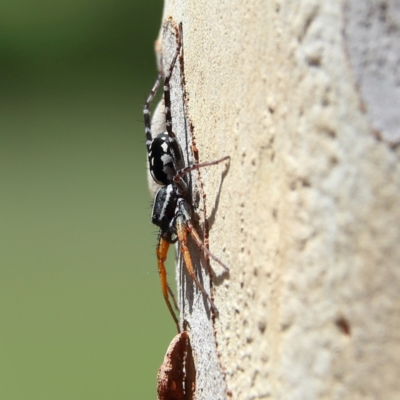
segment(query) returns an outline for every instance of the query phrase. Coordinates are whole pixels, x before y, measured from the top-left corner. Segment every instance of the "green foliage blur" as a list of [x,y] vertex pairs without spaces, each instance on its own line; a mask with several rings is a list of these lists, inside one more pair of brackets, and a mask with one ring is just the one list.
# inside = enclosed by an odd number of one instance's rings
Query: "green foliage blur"
[[174,324],[162,299],[155,259],[156,230],[150,223],[150,198],[146,182],[144,133],[141,109],[157,73],[153,47],[161,22],[162,0],[60,0],[54,1],[2,0],[0,7],[0,364],[0,400],[156,399],[156,371],[174,334]]

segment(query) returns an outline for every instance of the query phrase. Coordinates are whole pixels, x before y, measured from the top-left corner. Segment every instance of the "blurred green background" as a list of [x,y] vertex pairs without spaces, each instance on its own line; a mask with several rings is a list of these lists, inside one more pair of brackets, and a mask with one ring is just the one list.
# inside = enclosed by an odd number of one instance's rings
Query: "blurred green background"
[[162,298],[155,260],[156,229],[150,223],[150,199],[146,183],[144,131],[141,112],[143,104],[157,74],[153,47],[161,22],[162,0],[60,0],[56,1],[2,0],[0,7],[0,346],[0,400],[123,399],[156,399],[156,374],[169,342],[175,334],[174,325]]

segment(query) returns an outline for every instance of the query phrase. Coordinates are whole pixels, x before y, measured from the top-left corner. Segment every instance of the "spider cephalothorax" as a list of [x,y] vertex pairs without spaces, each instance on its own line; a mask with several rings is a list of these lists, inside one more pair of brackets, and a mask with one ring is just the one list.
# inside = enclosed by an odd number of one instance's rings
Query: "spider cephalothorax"
[[174,297],[168,285],[165,266],[165,261],[170,244],[178,242],[189,274],[199,289],[208,300],[212,309],[216,313],[216,309],[209,295],[196,277],[187,245],[188,232],[200,248],[211,258],[218,262],[224,269],[228,270],[227,266],[211,253],[202,241],[193,226],[191,221],[193,212],[188,197],[188,185],[187,176],[192,171],[204,167],[217,164],[230,158],[226,157],[213,161],[185,166],[182,150],[172,129],[170,90],[170,82],[173,70],[181,50],[182,29],[180,24],[176,51],[165,76],[163,88],[165,109],[165,121],[166,131],[153,137],[151,128],[150,113],[150,105],[156,93],[163,75],[159,74],[143,109],[145,123],[146,141],[149,168],[151,175],[155,182],[161,185],[155,196],[152,214],[152,223],[160,228],[156,252],[163,296],[179,331],[179,322],[169,300],[169,296]]

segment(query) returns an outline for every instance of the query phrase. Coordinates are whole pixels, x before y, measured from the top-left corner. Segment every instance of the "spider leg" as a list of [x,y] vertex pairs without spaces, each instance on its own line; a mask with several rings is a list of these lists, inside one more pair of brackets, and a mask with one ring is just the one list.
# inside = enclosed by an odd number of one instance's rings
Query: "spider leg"
[[174,297],[170,288],[168,284],[166,270],[165,266],[165,262],[170,244],[169,242],[164,239],[160,236],[156,249],[157,258],[158,262],[158,270],[160,278],[162,291],[163,296],[172,317],[177,327],[178,333],[180,333],[179,321],[175,313],[169,300],[169,296],[168,293],[172,295],[175,306],[176,304]]
[[211,258],[219,264],[227,271],[229,271],[229,267],[225,264],[208,249],[200,238],[197,232],[189,219],[186,222],[186,228],[198,246]]
[[143,111],[145,127],[146,141],[146,145],[149,152],[152,139],[151,126],[150,109],[150,105],[155,96],[161,81],[162,75],[158,74],[157,78],[149,95],[144,106]]
[[170,297],[171,296],[175,309],[179,311],[179,308],[176,301],[174,294],[171,289],[169,285],[167,286]]
[[222,158],[214,161],[210,161],[196,164],[193,164],[189,166],[179,170],[174,177],[174,182],[178,183],[179,182],[180,182],[183,176],[189,173],[194,170],[196,170],[201,168],[218,164],[226,160],[230,159],[230,156],[226,156]]
[[175,134],[172,130],[172,119],[171,110],[170,87],[170,81],[175,64],[180,53],[181,48],[182,44],[182,26],[180,23],[179,28],[179,33],[177,36],[177,42],[176,51],[174,56],[169,67],[166,75],[164,81],[164,88],[163,86],[164,94],[165,111],[166,119],[166,127],[168,134],[171,138],[175,138]]
[[202,285],[195,274],[191,258],[187,244],[187,234],[188,228],[183,216],[181,214],[176,220],[176,228],[180,249],[183,256],[185,262],[186,268],[190,276],[197,286],[198,288],[207,299],[214,314],[218,314],[218,311],[211,298]]

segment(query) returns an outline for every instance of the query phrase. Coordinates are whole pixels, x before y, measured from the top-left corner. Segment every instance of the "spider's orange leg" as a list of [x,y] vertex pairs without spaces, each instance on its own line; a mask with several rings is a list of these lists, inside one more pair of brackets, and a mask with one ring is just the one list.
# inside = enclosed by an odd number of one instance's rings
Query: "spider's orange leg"
[[176,301],[174,294],[171,289],[169,285],[167,286],[170,297],[171,296],[175,309],[179,311],[179,308]]
[[208,293],[207,293],[195,274],[192,262],[189,251],[187,245],[187,232],[188,228],[184,221],[183,217],[178,217],[176,221],[176,227],[179,245],[185,262],[186,268],[190,276],[204,296],[206,297],[210,304],[210,306],[214,314],[218,314],[218,311]]
[[225,264],[210,251],[205,245],[200,238],[197,232],[190,221],[186,221],[186,228],[198,246],[211,258],[218,263],[227,271],[229,271],[229,267]]
[[176,303],[171,290],[168,284],[166,270],[165,266],[165,262],[170,244],[170,243],[161,237],[160,236],[157,246],[156,251],[158,263],[158,270],[160,278],[162,291],[163,296],[171,315],[173,318],[177,328],[179,334],[180,332],[179,322],[169,300],[169,293],[173,298],[174,303],[176,306]]

